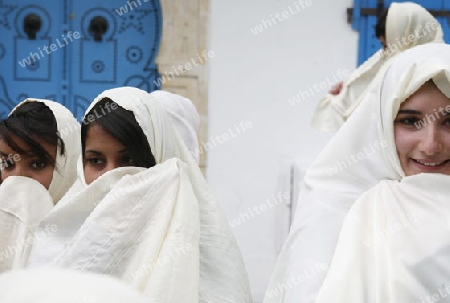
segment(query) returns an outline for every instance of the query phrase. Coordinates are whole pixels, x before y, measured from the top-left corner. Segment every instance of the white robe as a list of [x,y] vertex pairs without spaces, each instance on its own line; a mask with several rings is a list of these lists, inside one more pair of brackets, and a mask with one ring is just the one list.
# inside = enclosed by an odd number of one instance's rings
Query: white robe
[[[401,103],[410,96],[431,78],[446,96],[450,96],[448,81],[450,73],[450,46],[443,44],[428,44],[418,46],[399,55],[382,82],[367,95],[364,101],[347,122],[336,134],[307,172],[304,185],[301,190],[298,207],[289,235],[280,255],[263,303],[286,302],[314,302],[325,278],[335,250],[344,219],[351,207],[362,194],[384,180],[401,180],[404,176],[396,151],[393,123]],[[313,275],[299,282],[298,277],[306,271],[310,271],[312,266],[315,270]],[[283,289],[276,296],[274,289]],[[291,286],[285,286],[290,282]]]
[[[386,21],[386,40],[388,47],[384,50],[380,50],[375,53],[352,73],[349,79],[345,81],[341,92],[337,95],[328,94],[320,100],[313,117],[312,122],[313,127],[321,131],[332,132],[336,131],[347,121],[349,117],[360,104],[373,87],[375,87],[383,78],[384,74],[391,64],[393,59],[400,53],[415,46],[430,43],[443,43],[443,31],[440,24],[429,12],[419,5],[411,2],[394,3],[390,5]],[[410,35],[414,35],[415,39],[408,40]]]

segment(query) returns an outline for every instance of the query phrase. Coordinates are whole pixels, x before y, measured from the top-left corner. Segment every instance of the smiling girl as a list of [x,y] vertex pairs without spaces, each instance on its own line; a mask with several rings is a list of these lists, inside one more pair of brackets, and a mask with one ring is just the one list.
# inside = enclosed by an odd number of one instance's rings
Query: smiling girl
[[[400,162],[406,176],[410,176],[424,172],[435,173],[450,174],[450,117],[442,109],[450,107],[450,99],[445,96],[434,83],[431,79],[420,87],[408,100],[401,104],[400,109],[394,122],[394,131],[397,150]],[[438,109],[440,109],[441,114],[436,114]],[[419,121],[426,122],[419,125]]]
[[[450,116],[440,113],[450,105],[450,45],[430,43],[406,51],[395,59],[380,83],[371,90],[350,118],[335,135],[308,170],[306,174],[293,224],[273,274],[269,290],[283,283],[288,283],[290,277],[297,277],[310,268],[320,266],[322,270],[318,271],[300,284],[283,292],[283,296],[274,297],[266,296],[264,303],[287,302],[340,302],[344,303],[387,302],[420,302],[420,294],[430,293],[450,277],[448,269],[441,270],[440,261],[449,259],[446,248],[450,246],[449,214],[448,199],[450,195]],[[335,164],[363,151],[376,142],[386,142],[384,147],[351,165],[341,168],[333,174],[327,173]],[[402,223],[413,214],[420,214],[420,218],[407,226]]]
[[[429,44],[412,49],[399,56],[387,73],[382,84],[355,114],[355,119],[348,121],[350,127],[356,128],[363,117],[375,113],[378,136],[387,140],[388,144],[382,159],[385,175],[379,182],[356,199],[345,218],[327,275],[315,302],[357,303],[388,302],[424,302],[433,296],[434,302],[442,298],[438,294],[448,295],[442,292],[450,274],[447,264],[450,254],[450,225],[450,207],[448,201],[450,193],[450,117],[442,110],[450,106],[450,45]],[[366,165],[366,174],[370,175],[377,161],[371,158]],[[427,121],[419,126],[418,121]]]

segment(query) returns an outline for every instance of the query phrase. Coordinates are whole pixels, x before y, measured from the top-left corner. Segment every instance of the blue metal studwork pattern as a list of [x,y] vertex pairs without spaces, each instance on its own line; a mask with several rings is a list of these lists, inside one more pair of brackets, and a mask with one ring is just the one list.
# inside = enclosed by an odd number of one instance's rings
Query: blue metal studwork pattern
[[[0,118],[4,118],[13,106],[28,96],[55,100],[67,106],[80,119],[89,103],[102,91],[109,88],[126,85],[138,87],[150,92],[158,88],[154,83],[159,75],[155,62],[159,49],[162,31],[162,14],[159,0],[112,0],[107,2],[100,0],[62,0],[58,1],[30,0],[0,0],[0,67]],[[24,32],[24,20],[31,15],[37,16],[42,21],[34,39]],[[101,34],[96,35],[99,25]]]

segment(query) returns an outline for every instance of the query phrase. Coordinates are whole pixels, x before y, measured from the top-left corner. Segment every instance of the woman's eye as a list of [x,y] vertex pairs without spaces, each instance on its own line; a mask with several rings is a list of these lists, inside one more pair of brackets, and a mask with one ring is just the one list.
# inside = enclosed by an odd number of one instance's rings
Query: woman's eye
[[31,166],[34,169],[42,169],[46,167],[46,162],[41,160],[34,160],[36,161],[32,161]]
[[450,119],[445,119],[444,121],[444,125],[449,126],[450,126]]
[[131,156],[124,156],[122,160],[124,162],[122,163],[130,164],[134,163],[134,161]]
[[404,118],[398,119],[395,121],[406,125],[415,125],[421,120],[416,117],[406,117]]
[[86,160],[89,164],[94,165],[101,165],[105,163],[105,161],[103,159],[99,158],[90,158]]

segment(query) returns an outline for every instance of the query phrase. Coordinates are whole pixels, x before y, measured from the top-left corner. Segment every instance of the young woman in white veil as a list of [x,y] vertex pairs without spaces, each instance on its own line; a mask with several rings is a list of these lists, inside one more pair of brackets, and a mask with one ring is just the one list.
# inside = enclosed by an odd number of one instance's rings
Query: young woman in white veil
[[[394,139],[394,124],[400,104],[431,79],[439,89],[441,98],[450,96],[447,83],[441,75],[448,75],[450,47],[444,44],[429,44],[414,48],[400,56],[395,66],[390,69],[389,76],[383,79],[378,86],[373,89],[348,121],[333,138],[308,171],[303,186],[295,219],[288,238],[281,253],[270,283],[264,302],[314,302],[326,276],[335,251],[342,225],[349,210],[362,194],[385,180],[394,180],[398,183],[406,174],[399,162],[409,165],[416,165],[413,160],[409,161],[403,146],[401,156],[397,156],[398,147]],[[426,163],[413,173],[436,172],[446,173],[449,163]],[[448,155],[440,154],[438,158],[413,155],[415,160],[425,162],[439,162]],[[417,127],[413,124],[420,121],[406,117],[403,125],[410,122],[411,132]],[[438,122],[441,126],[441,135],[446,126],[445,118],[441,113]],[[437,114],[432,107],[430,112],[422,111],[422,118],[426,118],[425,114]],[[430,128],[422,127],[421,134]],[[355,270],[364,269],[355,265]],[[406,132],[397,137],[404,138]],[[426,135],[420,138],[430,137]]]
[[381,80],[385,72],[397,55],[410,48],[429,43],[443,43],[443,31],[441,26],[437,20],[423,7],[417,3],[409,2],[393,2],[388,8],[384,26],[385,32],[377,34],[384,39],[385,46],[374,54],[353,72],[349,78],[343,84],[342,90],[333,94],[329,94],[320,100],[312,120],[312,125],[317,129],[323,131],[337,131],[360,104],[372,87],[377,85]]
[[83,158],[78,167],[78,182],[41,223],[41,225],[58,225],[58,232],[34,244],[30,258],[29,267],[52,266],[109,274],[122,280],[157,302],[251,302],[247,274],[235,239],[196,162],[173,128],[167,114],[158,101],[145,91],[130,87],[123,87],[105,91],[96,98],[86,112],[82,132]]
[[[61,198],[76,180],[76,167],[77,159],[81,155],[80,134],[80,126],[69,110],[62,105],[53,101],[29,98],[15,107],[6,119],[0,122],[0,153],[2,158],[0,176],[0,272],[12,269],[24,268],[30,248],[34,240],[35,229],[40,221]],[[57,227],[45,226],[43,232],[50,233]]]
[[[379,139],[387,141],[385,166],[391,167],[400,178],[388,178],[366,192],[354,203],[344,222],[328,274],[315,302],[369,303],[394,302],[449,302],[450,288],[450,271],[447,265],[450,255],[450,158],[450,45],[430,45],[415,48],[403,54],[394,62],[383,81],[381,88],[370,102],[378,105],[354,113],[359,116],[366,116],[374,112],[378,117]],[[349,122],[355,127],[354,121]]]

